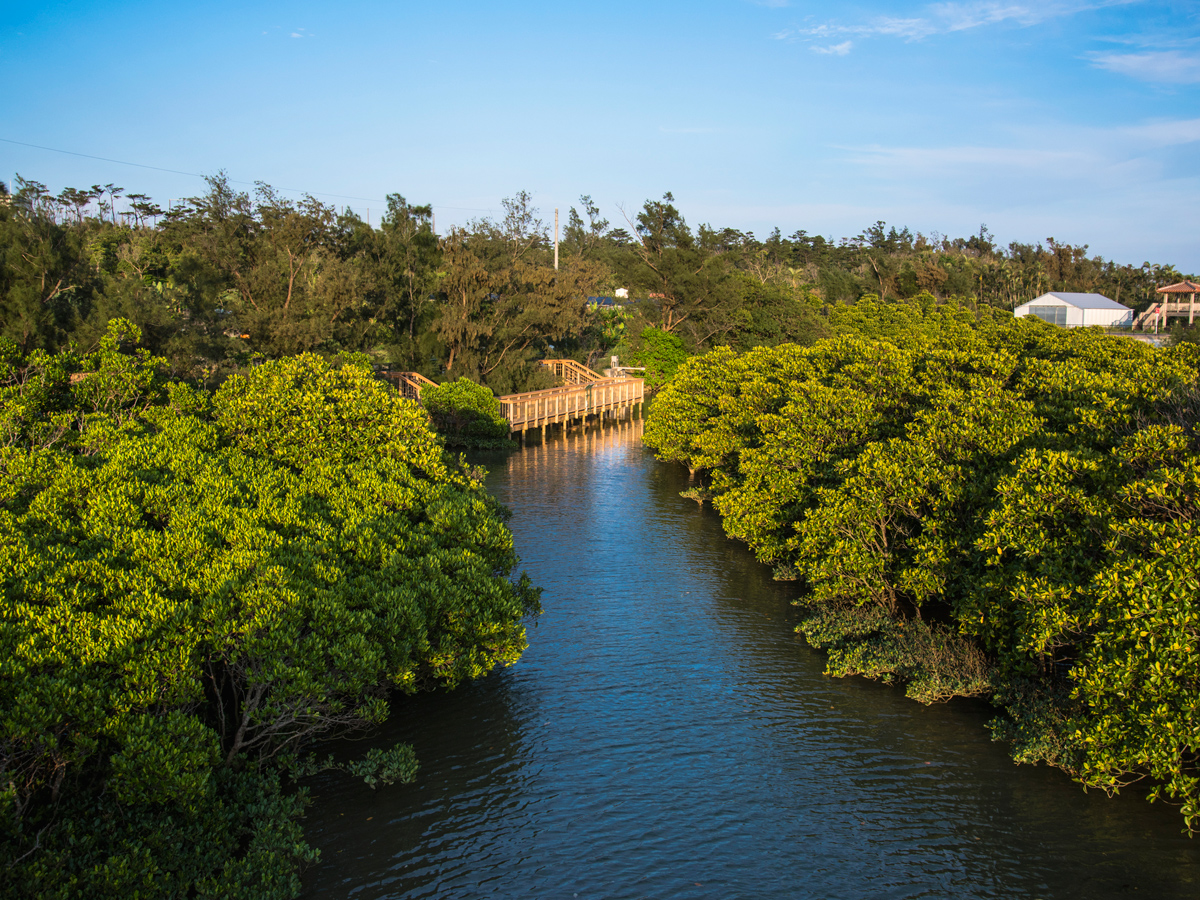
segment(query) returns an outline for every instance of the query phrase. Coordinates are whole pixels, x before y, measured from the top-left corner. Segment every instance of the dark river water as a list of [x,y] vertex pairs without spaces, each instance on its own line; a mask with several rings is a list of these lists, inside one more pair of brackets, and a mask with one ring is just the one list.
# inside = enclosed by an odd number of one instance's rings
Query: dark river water
[[305,875],[306,896],[377,898],[1200,898],[1200,842],[1183,837],[1179,813],[1130,791],[1114,799],[1081,788],[1055,769],[1015,765],[985,729],[989,707],[970,701],[924,708],[895,689],[858,679],[824,677],[823,658],[794,636],[790,586],[776,583],[742,546],[724,538],[716,515],[677,495],[687,484],[687,471],[660,464],[640,446],[640,422],[556,438],[492,462],[489,486],[514,512],[511,523],[523,566],[544,589],[545,612],[529,629],[529,649],[517,665],[457,691],[398,700],[390,723],[370,744],[413,743],[422,765],[416,784],[371,790],[345,775],[316,778],[305,832],[323,856]]

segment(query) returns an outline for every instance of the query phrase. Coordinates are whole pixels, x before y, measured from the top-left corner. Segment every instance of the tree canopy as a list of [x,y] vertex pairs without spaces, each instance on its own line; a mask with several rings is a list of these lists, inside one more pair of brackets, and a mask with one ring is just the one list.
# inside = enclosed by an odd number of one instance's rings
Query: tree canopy
[[[295,823],[304,801],[287,779],[313,765],[305,758],[314,740],[382,722],[390,692],[458,684],[515,661],[526,645],[522,617],[538,609],[538,593],[526,579],[508,580],[516,561],[504,514],[474,474],[449,460],[420,408],[395,394],[360,365],[305,355],[255,366],[210,394],[168,380],[166,361],[136,348],[137,327],[117,321],[95,354],[23,354],[11,343],[4,345],[0,384],[5,444],[0,450],[0,567],[5,601],[0,616],[0,840],[9,882],[45,897],[112,893],[290,896],[297,888],[295,863],[311,856]],[[416,766],[409,748],[401,747],[350,766],[370,780],[409,779]]]
[[931,297],[917,303],[862,302],[829,320],[842,334],[806,348],[785,344],[739,353],[724,347],[686,361],[658,397],[646,426],[645,440],[661,458],[688,465],[698,480],[688,496],[711,499],[729,535],[748,543],[759,559],[801,586],[801,634],[829,652],[829,671],[905,683],[910,695],[926,702],[957,696],[987,696],[1006,713],[993,726],[1021,761],[1046,761],[1065,768],[1086,785],[1111,791],[1149,777],[1153,795],[1180,804],[1189,830],[1200,821],[1200,662],[1194,540],[1200,431],[1200,357],[1191,343],[1167,351],[1097,333],[936,304]]
[[1153,300],[1155,286],[1184,277],[1168,264],[1119,265],[1053,239],[999,247],[985,227],[965,238],[918,234],[879,222],[839,241],[797,230],[786,238],[777,229],[765,237],[710,223],[689,224],[670,192],[624,215],[623,227],[613,227],[589,194],[569,209],[556,268],[552,242],[531,196],[523,190],[504,200],[502,217],[480,219],[435,235],[432,209],[392,192],[382,221],[372,224],[308,195],[294,199],[264,183],[245,193],[219,173],[201,194],[164,211],[146,196],[109,184],[52,193],[44,184],[18,178],[10,202],[0,207],[0,330],[23,350],[95,349],[110,319],[124,317],[141,327],[146,348],[167,360],[175,376],[213,386],[253,360],[313,352],[329,358],[348,351],[440,381],[467,377],[501,394],[550,386],[535,364],[543,356],[570,357],[594,368],[612,354],[627,360],[642,350],[647,327],[672,336],[689,356],[724,344],[740,350],[786,342],[808,344],[838,330],[829,323],[866,298],[951,300],[1008,310],[1046,290],[1099,291],[1138,309]]

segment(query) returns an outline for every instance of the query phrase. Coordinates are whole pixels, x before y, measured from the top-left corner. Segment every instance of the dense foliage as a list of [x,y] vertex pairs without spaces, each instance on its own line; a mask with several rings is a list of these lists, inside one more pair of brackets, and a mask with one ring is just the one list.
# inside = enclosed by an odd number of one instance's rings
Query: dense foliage
[[[110,318],[125,317],[141,327],[148,349],[167,359],[175,376],[214,384],[258,357],[353,352],[442,381],[467,377],[502,394],[551,386],[535,362],[546,356],[567,356],[598,369],[615,353],[626,365],[673,345],[688,355],[725,344],[741,350],[786,342],[808,344],[829,334],[826,315],[871,293],[884,299],[973,297],[979,304],[1008,309],[1046,290],[1100,291],[1137,309],[1152,300],[1154,287],[1183,277],[1169,265],[1118,265],[1056,241],[998,247],[985,229],[967,239],[915,234],[879,223],[839,242],[797,231],[785,239],[777,230],[763,240],[734,229],[688,225],[670,195],[648,201],[619,228],[610,226],[589,196],[569,212],[556,270],[548,231],[524,191],[505,201],[503,218],[475,220],[440,237],[433,232],[432,209],[389,194],[386,214],[375,225],[309,197],[294,201],[263,184],[252,195],[239,191],[222,175],[209,180],[207,192],[164,211],[148,198],[111,185],[51,192],[37,182],[17,179],[15,193],[0,205],[0,331],[23,350],[95,347]],[[587,303],[588,296],[614,297],[622,287],[629,297],[615,306]]]
[[490,390],[464,377],[435,386],[427,386],[421,390],[421,403],[430,416],[437,430],[448,446],[476,449],[501,449],[514,446],[509,437],[509,425],[501,415],[500,403]]
[[1067,331],[993,312],[938,304],[928,297],[908,304],[865,300],[829,319],[838,336],[806,348],[784,345],[738,353],[725,347],[687,361],[659,396],[646,425],[645,440],[662,458],[687,464],[698,481],[690,495],[710,498],[729,535],[744,541],[783,578],[800,582],[801,633],[829,653],[829,671],[906,683],[909,695],[926,702],[957,696],[987,696],[1007,713],[994,724],[1020,761],[1044,761],[1066,768],[1086,785],[1110,790],[1149,777],[1153,795],[1179,802],[1189,828],[1200,822],[1200,599],[1197,580],[1200,479],[1200,354],[1188,343],[1166,351],[1089,330]]
[[[733,533],[806,591],[805,635],[830,651],[831,669],[905,680],[921,699],[985,693],[1010,712],[1002,727],[1022,759],[1047,759],[1108,790],[1148,773],[1197,815],[1193,540],[1195,416],[1193,349],[1160,353],[1086,334],[1068,335],[994,314],[1045,290],[1098,290],[1137,308],[1182,274],[1165,265],[1120,266],[1058,242],[998,248],[986,231],[962,240],[875,225],[839,243],[798,231],[788,238],[688,225],[667,193],[614,229],[587,196],[570,213],[557,268],[546,228],[524,192],[504,201],[504,215],[435,235],[431,210],[392,194],[378,227],[310,197],[292,201],[264,184],[249,196],[222,176],[170,211],[112,184],[58,192],[19,178],[12,196],[0,184],[0,845],[5,889],[54,895],[272,896],[294,893],[297,863],[311,856],[296,823],[304,802],[293,781],[317,764],[303,754],[311,740],[380,721],[388,692],[454,684],[516,659],[537,591],[507,579],[516,560],[502,514],[472,473],[448,461],[426,415],[372,379],[372,362],[445,381],[422,397],[449,444],[503,441],[494,395],[552,386],[538,359],[556,355],[602,369],[609,355],[646,367],[652,385],[671,379],[646,432],[663,457],[687,463]],[[370,782],[412,777],[412,752],[403,747],[348,764]],[[628,304],[588,303],[627,288]]]
[[[167,380],[165,361],[133,346],[140,335],[129,322],[116,321],[95,354],[22,352],[9,342],[0,347],[0,801],[0,872],[8,892],[29,896],[292,896],[298,888],[297,863],[312,857],[296,822],[304,801],[290,780],[319,764],[304,755],[314,740],[380,722],[387,716],[389,692],[458,684],[518,658],[526,643],[521,618],[538,607],[536,589],[507,579],[516,559],[504,515],[473,474],[449,462],[424,413],[351,361],[337,366],[311,354],[264,364],[230,379],[212,395]],[[370,782],[411,779],[416,766],[410,748],[399,747],[347,765]]]
[[629,341],[630,350],[623,361],[626,365],[642,368],[640,374],[644,381],[646,391],[653,393],[674,376],[679,367],[689,357],[680,337],[652,327],[646,327],[638,337]]

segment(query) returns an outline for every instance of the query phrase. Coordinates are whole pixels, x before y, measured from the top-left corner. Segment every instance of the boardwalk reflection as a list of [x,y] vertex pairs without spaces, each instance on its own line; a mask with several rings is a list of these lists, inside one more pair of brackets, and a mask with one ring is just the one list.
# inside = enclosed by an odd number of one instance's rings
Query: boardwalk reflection
[[641,421],[570,432],[490,461],[489,489],[514,512],[511,525],[522,566],[544,590],[545,614],[529,628],[529,649],[519,664],[455,693],[428,695],[396,705],[395,722],[378,744],[413,739],[424,764],[416,785],[371,792],[337,776],[319,782],[306,829],[324,857],[305,878],[308,896],[374,898],[777,898],[948,897],[993,900],[1021,897],[1113,899],[1133,894],[1161,899],[1197,897],[1198,847],[1180,835],[1178,812],[1128,795],[1085,794],[1060,771],[1013,765],[1005,747],[991,742],[984,724],[991,711],[977,703],[919,706],[894,689],[857,679],[828,679],[822,656],[801,644],[792,631],[794,585],[776,583],[742,546],[725,538],[714,513],[678,496],[689,484],[686,470],[657,463],[640,444]]

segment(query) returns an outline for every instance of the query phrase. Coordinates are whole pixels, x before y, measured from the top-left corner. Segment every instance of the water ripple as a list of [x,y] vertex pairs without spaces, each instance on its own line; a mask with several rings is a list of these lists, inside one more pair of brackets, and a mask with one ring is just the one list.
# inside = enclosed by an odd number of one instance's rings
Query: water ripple
[[307,831],[323,858],[305,877],[308,897],[407,898],[1042,898],[1193,897],[1200,895],[1198,847],[1179,835],[1179,814],[1130,794],[1109,800],[1044,767],[1015,767],[983,727],[991,712],[982,703],[962,701],[926,708],[904,698],[901,691],[856,679],[824,677],[822,657],[796,640],[788,585],[776,584],[743,548],[725,539],[713,514],[677,497],[687,475],[656,463],[639,447],[639,423],[533,446],[493,465],[490,486],[515,512],[511,523],[524,566],[545,591],[546,612],[530,631],[530,648],[517,666],[457,691],[398,700],[388,729],[374,743],[413,742],[423,765],[416,785],[372,791],[340,775],[315,778]]

